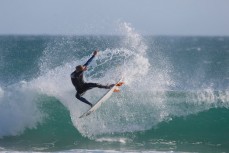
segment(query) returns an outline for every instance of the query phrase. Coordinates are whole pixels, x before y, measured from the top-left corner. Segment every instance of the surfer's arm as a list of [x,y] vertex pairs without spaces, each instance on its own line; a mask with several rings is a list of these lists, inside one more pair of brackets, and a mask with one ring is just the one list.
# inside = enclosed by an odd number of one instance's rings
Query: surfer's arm
[[82,66],[88,66],[97,54],[99,52],[95,51],[94,50],[93,56]]

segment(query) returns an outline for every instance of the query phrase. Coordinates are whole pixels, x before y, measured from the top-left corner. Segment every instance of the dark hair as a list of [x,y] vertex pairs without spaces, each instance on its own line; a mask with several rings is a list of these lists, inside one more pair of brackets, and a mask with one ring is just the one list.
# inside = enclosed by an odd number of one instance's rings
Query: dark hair
[[81,65],[79,65],[75,67],[77,72],[79,72],[83,70],[83,66]]

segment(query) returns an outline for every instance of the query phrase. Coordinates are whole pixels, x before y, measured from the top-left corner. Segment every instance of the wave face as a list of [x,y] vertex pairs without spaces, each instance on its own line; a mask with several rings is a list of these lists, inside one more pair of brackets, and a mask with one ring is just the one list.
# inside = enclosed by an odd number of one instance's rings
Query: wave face
[[[0,36],[0,51],[1,55],[0,70],[0,150],[31,151],[67,151],[76,149],[91,150],[121,150],[125,151],[132,150],[137,151],[141,150],[148,151],[184,151],[188,152],[197,151],[205,152],[218,151],[228,151],[229,135],[228,131],[229,127],[229,77],[229,37],[164,37],[140,36],[129,23],[121,23],[120,30],[123,36]],[[122,87],[120,93],[116,93],[94,113],[84,119],[78,119],[89,107],[74,97],[75,90],[70,81],[70,74],[74,69],[76,65],[84,64],[90,56],[94,49],[99,49],[100,53],[92,63],[85,75],[85,80],[89,82],[114,83],[122,75],[125,79],[126,84]],[[84,97],[93,103],[99,99],[106,91],[102,89],[94,89],[87,92]]]

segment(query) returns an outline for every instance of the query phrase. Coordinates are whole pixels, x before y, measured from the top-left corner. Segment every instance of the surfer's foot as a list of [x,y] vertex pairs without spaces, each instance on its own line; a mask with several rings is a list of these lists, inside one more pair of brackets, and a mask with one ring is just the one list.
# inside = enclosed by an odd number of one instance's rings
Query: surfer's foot
[[88,104],[92,107],[93,107],[93,104]]
[[119,87],[123,85],[125,83],[123,82],[118,82],[120,83],[116,84],[116,86],[120,86]]

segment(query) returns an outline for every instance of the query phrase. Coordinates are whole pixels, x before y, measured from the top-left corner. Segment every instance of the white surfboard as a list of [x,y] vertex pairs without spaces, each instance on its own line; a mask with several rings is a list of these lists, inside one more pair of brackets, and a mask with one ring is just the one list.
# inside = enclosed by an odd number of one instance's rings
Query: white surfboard
[[82,115],[78,118],[81,118],[89,115],[100,107],[102,103],[103,103],[108,99],[110,98],[114,91],[117,87],[117,83],[118,85],[121,81],[122,83],[123,78],[122,78],[113,86],[115,87],[113,87],[101,97],[99,101],[95,103],[95,105]]

